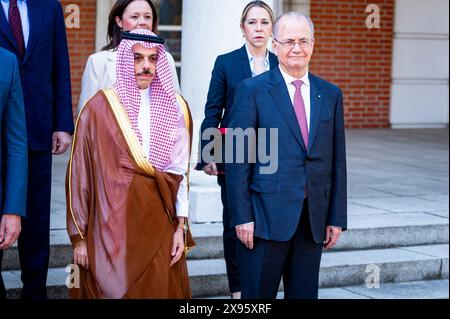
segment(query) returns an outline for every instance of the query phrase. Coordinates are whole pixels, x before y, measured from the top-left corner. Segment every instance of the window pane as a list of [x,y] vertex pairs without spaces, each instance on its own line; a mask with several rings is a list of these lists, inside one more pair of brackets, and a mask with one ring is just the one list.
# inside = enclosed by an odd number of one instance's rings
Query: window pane
[[182,19],[182,0],[159,0],[159,25],[181,25]]
[[159,0],[157,3],[159,22],[159,35],[166,40],[165,45],[167,51],[171,53],[175,61],[178,76],[180,79],[181,63],[181,54],[182,12],[182,0]]
[[159,35],[166,41],[165,44],[166,50],[170,52],[172,55],[175,61],[181,61],[181,31],[164,31],[160,30]]

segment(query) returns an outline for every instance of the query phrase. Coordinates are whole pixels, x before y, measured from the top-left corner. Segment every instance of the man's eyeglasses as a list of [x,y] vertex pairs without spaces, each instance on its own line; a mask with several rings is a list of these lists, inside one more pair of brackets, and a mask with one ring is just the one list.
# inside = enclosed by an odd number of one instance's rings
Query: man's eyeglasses
[[297,41],[291,40],[289,40],[282,42],[274,38],[274,42],[275,41],[281,45],[284,49],[293,49],[297,43],[301,48],[306,49],[310,47],[314,40],[315,39],[310,39],[304,38]]

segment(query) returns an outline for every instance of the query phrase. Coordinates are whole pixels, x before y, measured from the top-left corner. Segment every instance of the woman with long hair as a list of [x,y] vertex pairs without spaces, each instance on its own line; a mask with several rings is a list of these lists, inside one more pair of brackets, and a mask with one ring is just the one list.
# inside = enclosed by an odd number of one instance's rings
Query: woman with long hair
[[[90,98],[100,89],[112,87],[116,79],[116,69],[117,49],[121,41],[123,31],[130,31],[136,29],[146,29],[158,34],[158,16],[156,7],[152,0],[118,0],[113,6],[110,12],[108,20],[108,43],[100,52],[93,54],[89,57],[83,74],[82,81],[81,92],[78,107],[79,112],[89,98]],[[172,75],[173,84],[176,92],[180,92],[179,84],[173,57],[166,50],[166,55],[168,59]]]

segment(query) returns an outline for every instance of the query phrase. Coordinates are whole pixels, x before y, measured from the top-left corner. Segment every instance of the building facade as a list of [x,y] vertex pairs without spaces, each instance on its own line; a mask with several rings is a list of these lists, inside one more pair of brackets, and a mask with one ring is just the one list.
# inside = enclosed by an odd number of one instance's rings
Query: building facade
[[[448,34],[449,26],[449,0],[382,0],[372,1],[350,0],[267,0],[278,15],[291,9],[310,15],[315,24],[315,51],[311,64],[312,72],[340,86],[344,90],[346,126],[350,128],[425,127],[438,127],[449,126],[449,96],[448,92],[449,66],[448,60],[449,48]],[[160,19],[160,33],[167,41],[168,50],[172,53],[176,61],[183,93],[190,103],[196,119],[201,119],[211,71],[216,56],[240,46],[243,42],[239,28],[239,15],[248,0],[157,0]],[[111,7],[115,0],[62,0],[68,20],[75,4],[79,9],[79,28],[68,28],[70,51],[71,55],[74,102],[76,106],[79,94],[81,77],[87,57],[92,53],[100,50],[106,42],[107,18]],[[379,17],[378,27],[367,24],[375,21],[377,12]]]
[[[343,88],[346,128],[388,128],[447,127],[449,123],[449,0],[378,0],[374,1],[352,0],[267,0],[277,15],[294,9],[310,16],[315,24],[315,49],[310,68],[311,72]],[[202,119],[212,68],[217,55],[236,49],[244,43],[239,27],[240,13],[249,0],[156,0],[160,18],[160,35],[166,39],[168,49],[175,58],[180,80],[182,93],[190,105],[194,119],[194,131],[197,132]],[[78,102],[82,72],[88,56],[102,47],[106,42],[107,18],[111,7],[115,0],[61,0],[68,20],[73,16],[74,5],[79,8],[79,24],[77,28],[68,28],[69,47],[71,58],[73,98],[74,109]],[[214,180],[201,173],[192,172],[191,183],[191,216],[194,221],[221,221],[220,196]],[[211,213],[205,214],[199,211],[200,203],[202,207],[211,207]],[[194,145],[198,144],[198,136],[194,136]],[[196,150],[193,155],[193,161],[197,156]]]

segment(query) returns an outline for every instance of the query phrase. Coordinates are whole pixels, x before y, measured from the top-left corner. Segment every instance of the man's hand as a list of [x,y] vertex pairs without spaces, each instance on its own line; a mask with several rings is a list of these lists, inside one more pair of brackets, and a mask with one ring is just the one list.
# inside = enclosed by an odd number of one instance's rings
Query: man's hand
[[52,154],[56,155],[60,155],[66,152],[66,151],[69,147],[71,143],[71,137],[69,133],[65,132],[55,132],[53,133],[52,144]]
[[173,242],[171,254],[172,258],[171,262],[169,267],[171,267],[178,262],[182,255],[184,251],[184,232],[181,228],[177,228],[173,236]]
[[204,166],[203,170],[206,174],[216,176],[218,175],[218,172],[217,167],[215,162],[212,162]]
[[342,227],[328,226],[326,228],[326,239],[324,243],[324,249],[330,249],[335,246],[342,232]]
[[249,249],[253,249],[254,245],[254,223],[250,223],[248,224],[238,225],[236,226],[236,230],[237,236],[242,243]]
[[6,249],[10,247],[14,244],[18,237],[21,231],[21,217],[16,215],[6,214],[1,217],[0,226],[0,250]]
[[86,243],[83,239],[77,245],[74,250],[74,263],[83,267],[87,270],[89,269],[89,262]]

